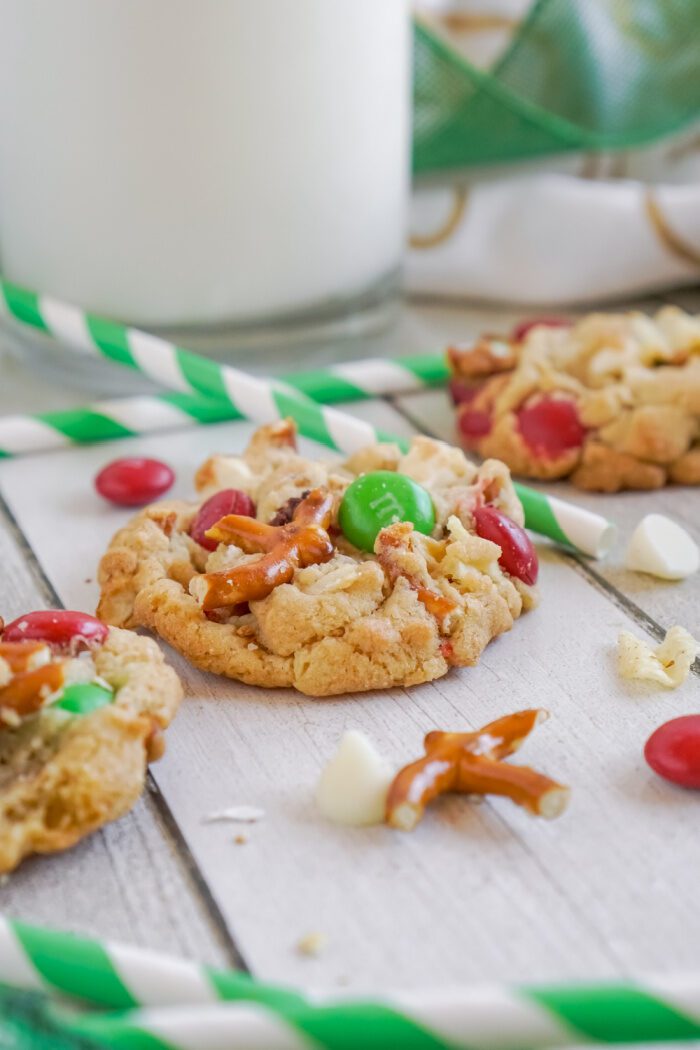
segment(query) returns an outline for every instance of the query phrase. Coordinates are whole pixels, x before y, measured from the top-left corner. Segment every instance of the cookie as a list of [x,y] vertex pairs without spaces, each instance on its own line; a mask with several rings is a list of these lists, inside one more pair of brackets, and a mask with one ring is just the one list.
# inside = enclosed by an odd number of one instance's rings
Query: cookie
[[[261,687],[293,687],[313,697],[423,683],[446,674],[450,667],[474,664],[486,645],[535,602],[534,578],[510,551],[511,534],[530,545],[522,528],[523,514],[506,467],[493,459],[476,468],[459,449],[419,436],[405,455],[390,443],[369,446],[342,463],[309,459],[297,452],[294,425],[286,421],[259,429],[243,456],[214,455],[196,473],[197,502],[165,502],[148,507],[116,534],[101,562],[99,617],[120,627],[149,627],[186,656],[195,666]],[[349,486],[368,477],[379,486],[367,512],[385,516],[372,547],[361,550],[343,534],[338,520],[345,515],[358,527],[357,500],[368,499]],[[511,527],[503,547],[478,535],[475,514],[487,505]],[[421,516],[402,521],[401,501],[413,483]],[[218,506],[224,515],[217,524],[211,516]],[[228,514],[227,505],[249,510]],[[399,496],[392,491],[392,479],[397,479]]]
[[[32,616],[47,617],[43,612],[16,621],[0,639],[0,872],[10,872],[28,854],[54,852],[70,847],[91,832],[128,811],[143,791],[147,763],[160,757],[164,749],[162,731],[173,718],[181,698],[181,685],[175,673],[166,665],[156,642],[127,631],[98,624],[94,637],[37,639],[31,632]],[[61,612],[54,615],[63,620],[72,615]]]
[[554,319],[519,327],[510,338],[486,336],[470,347],[452,347],[448,352],[453,374],[452,387],[461,441],[467,449],[503,459],[515,474],[545,480],[569,477],[579,488],[610,493],[625,489],[657,489],[670,482],[691,485],[700,484],[700,319],[673,307],[664,307],[653,318],[640,313],[590,315],[570,325]]

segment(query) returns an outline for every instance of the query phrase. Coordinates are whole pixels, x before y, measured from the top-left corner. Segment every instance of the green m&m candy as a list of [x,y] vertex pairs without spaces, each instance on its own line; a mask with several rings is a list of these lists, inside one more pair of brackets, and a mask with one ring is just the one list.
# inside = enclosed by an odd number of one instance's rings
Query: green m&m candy
[[391,471],[378,471],[359,476],[346,490],[339,511],[339,524],[345,536],[356,548],[372,553],[377,535],[384,528],[396,522],[411,522],[417,531],[430,535],[435,525],[435,512],[430,494],[419,484],[405,475]]
[[50,707],[63,710],[72,714],[81,715],[89,714],[111,703],[114,698],[113,690],[93,682],[91,683],[74,683],[66,686],[61,695]]

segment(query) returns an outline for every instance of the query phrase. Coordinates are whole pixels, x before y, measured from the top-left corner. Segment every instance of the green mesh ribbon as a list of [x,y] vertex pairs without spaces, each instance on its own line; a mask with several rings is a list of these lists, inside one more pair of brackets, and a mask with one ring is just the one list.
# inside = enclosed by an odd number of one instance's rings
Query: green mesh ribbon
[[686,126],[700,115],[700,76],[697,63],[700,28],[699,0],[537,0],[504,56],[488,74],[476,69],[420,22],[415,30],[414,170],[421,173],[478,164],[506,162],[574,150],[615,150],[649,143]]

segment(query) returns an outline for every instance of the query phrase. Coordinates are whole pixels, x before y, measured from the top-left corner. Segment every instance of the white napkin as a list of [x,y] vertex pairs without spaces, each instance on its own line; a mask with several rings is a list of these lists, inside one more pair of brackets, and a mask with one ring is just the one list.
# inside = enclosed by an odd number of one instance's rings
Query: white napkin
[[468,187],[417,188],[412,206],[412,246],[407,259],[406,275],[408,291],[442,296],[507,301],[519,304],[580,303],[642,294],[700,282],[700,179],[694,184],[652,186],[632,179],[595,181],[571,175],[545,173],[480,182]]
[[[411,244],[406,267],[408,291],[438,296],[503,301],[526,305],[571,304],[634,296],[700,282],[700,124],[658,144],[621,153],[571,154],[478,173],[467,171],[448,178],[450,186],[415,188],[412,203]],[[472,64],[486,70],[506,48],[533,0],[412,0],[415,13],[423,18]]]

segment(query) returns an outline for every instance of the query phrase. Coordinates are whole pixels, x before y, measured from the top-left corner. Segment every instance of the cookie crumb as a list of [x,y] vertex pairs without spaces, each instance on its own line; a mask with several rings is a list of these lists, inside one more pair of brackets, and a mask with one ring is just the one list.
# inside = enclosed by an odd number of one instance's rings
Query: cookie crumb
[[212,812],[203,818],[203,822],[208,823],[213,822],[228,821],[246,823],[254,823],[264,818],[265,812],[262,808],[250,805],[243,804],[231,806],[221,810]]
[[242,845],[248,843],[248,836],[244,834],[239,834],[234,837],[234,843],[238,845]]
[[678,625],[669,629],[662,643],[654,649],[644,640],[638,638],[627,631],[622,631],[618,638],[618,669],[622,678],[649,680],[668,688],[675,688],[682,684],[689,675],[692,664],[700,652],[700,643],[685,629]]
[[298,954],[308,957],[316,957],[325,949],[327,942],[326,935],[319,931],[314,931],[305,935],[297,942],[296,949]]

